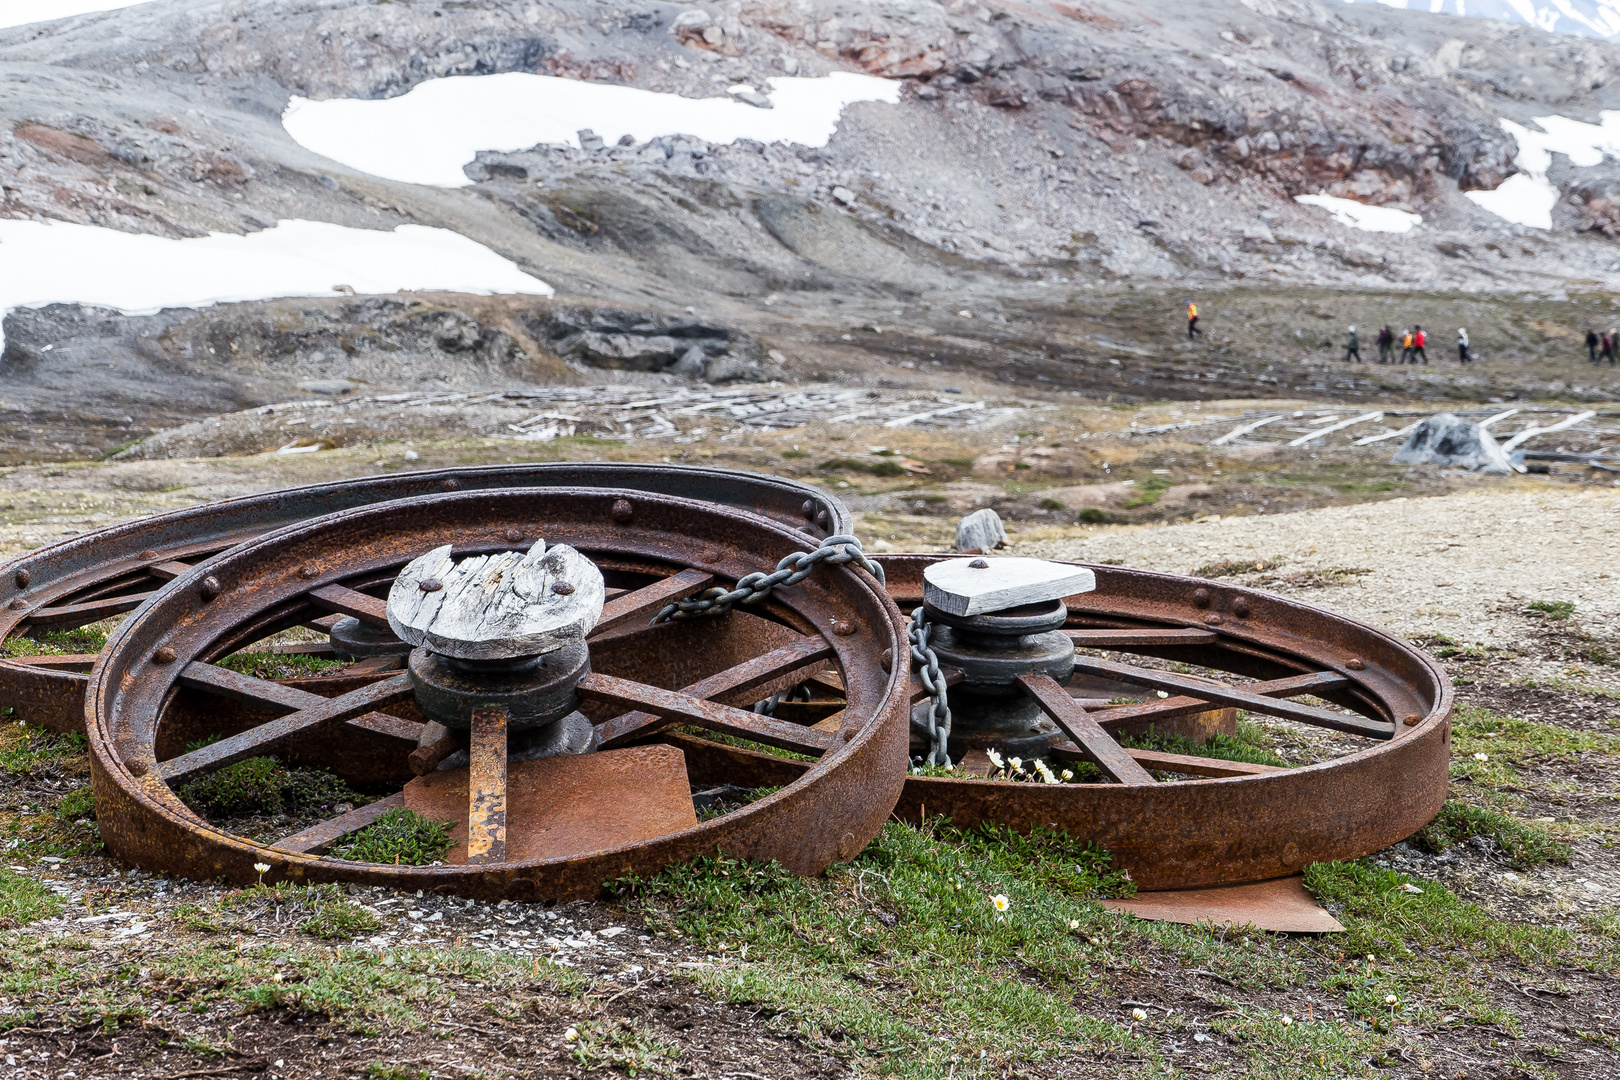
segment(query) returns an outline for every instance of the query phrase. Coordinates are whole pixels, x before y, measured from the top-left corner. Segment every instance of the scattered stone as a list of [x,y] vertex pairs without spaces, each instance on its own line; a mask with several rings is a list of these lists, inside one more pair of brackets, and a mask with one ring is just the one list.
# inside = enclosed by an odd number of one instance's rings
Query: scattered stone
[[846,206],[852,205],[855,201],[856,197],[854,193],[848,188],[841,186],[836,186],[832,188],[831,193],[834,199]]
[[298,389],[311,393],[327,396],[341,396],[351,393],[357,388],[355,384],[345,379],[323,379],[302,381],[296,384]]
[[1504,475],[1513,473],[1512,466],[1492,436],[1475,422],[1463,420],[1454,413],[1444,412],[1428,418],[1418,425],[1392,460],[1395,464],[1430,464]]

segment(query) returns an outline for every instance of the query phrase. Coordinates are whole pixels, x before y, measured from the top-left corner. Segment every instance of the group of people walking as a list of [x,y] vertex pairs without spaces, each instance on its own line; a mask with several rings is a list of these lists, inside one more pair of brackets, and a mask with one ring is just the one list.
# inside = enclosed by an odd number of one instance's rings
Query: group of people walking
[[[1376,341],[1379,352],[1379,363],[1428,364],[1429,360],[1426,350],[1427,336],[1420,325],[1415,325],[1398,336],[1387,323],[1379,331]],[[1346,362],[1362,362],[1359,345],[1359,336],[1355,325],[1348,327],[1347,351],[1344,358]],[[1468,336],[1465,328],[1458,328],[1458,362],[1465,364],[1472,362]],[[1400,360],[1394,360],[1393,356],[1397,342],[1401,349]],[[1620,347],[1620,339],[1616,339],[1615,345]]]
[[1616,363],[1616,354],[1620,349],[1620,330],[1612,328],[1600,335],[1589,328],[1586,335],[1586,342],[1589,352],[1589,361],[1595,365],[1606,359],[1613,367]]

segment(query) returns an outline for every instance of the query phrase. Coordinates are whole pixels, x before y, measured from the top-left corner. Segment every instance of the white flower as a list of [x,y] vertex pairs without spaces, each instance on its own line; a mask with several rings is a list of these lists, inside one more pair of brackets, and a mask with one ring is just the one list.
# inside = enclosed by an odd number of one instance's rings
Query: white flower
[[1421,895],[1423,890],[1409,882],[1402,885],[1402,891],[1409,894],[1414,894]]
[[1043,782],[1049,784],[1054,784],[1059,783],[1057,776],[1053,773],[1044,761],[1037,759],[1034,763],[1034,767],[1041,777]]
[[1144,1009],[1137,1007],[1132,1010],[1131,1015],[1133,1019],[1139,1022],[1143,1022],[1148,1019],[1148,1015]]
[[1156,692],[1158,697],[1162,699],[1167,699],[1170,695],[1168,692],[1161,690]]
[[1064,781],[1072,781],[1075,775],[1072,770],[1066,769],[1062,771],[1061,776]]
[[1476,761],[1485,762],[1489,760],[1488,754],[1481,752],[1476,752],[1473,756]]
[[1392,1005],[1398,1003],[1398,997],[1394,994],[1387,994],[1384,999],[1384,1003]]
[[1008,758],[1008,763],[1011,767],[1013,771],[1021,771],[1023,766],[1023,761],[1021,757],[1014,756]]
[[987,756],[993,766],[998,770],[1004,767],[1005,763],[1000,754],[993,749],[986,751]]
[[1294,1022],[1291,1016],[1285,1014],[1280,1019],[1281,1024],[1286,1027],[1291,1025]]
[[571,1026],[565,1031],[564,1036],[565,1041],[571,1042],[576,1040],[579,1034],[576,1028]]
[[995,908],[999,912],[1006,912],[1010,906],[1009,898],[1003,894],[997,894],[991,897],[991,901]]
[[270,871],[271,867],[269,864],[261,862],[257,862],[252,865],[255,872],[261,875]]
[[1100,946],[1101,944],[1100,940],[1094,937],[1088,937],[1087,940],[1090,945],[1095,946]]
[[1079,925],[1079,921],[1074,919],[1068,920],[1068,929],[1073,930],[1077,930]]

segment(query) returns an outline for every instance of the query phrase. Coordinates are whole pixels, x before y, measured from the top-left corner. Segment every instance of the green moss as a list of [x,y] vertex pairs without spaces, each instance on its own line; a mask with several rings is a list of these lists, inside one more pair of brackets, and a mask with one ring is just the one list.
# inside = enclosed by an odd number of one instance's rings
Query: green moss
[[1066,505],[1059,500],[1052,498],[1044,498],[1039,502],[1039,507],[1044,510],[1059,511],[1066,509]]
[[1542,614],[1549,621],[1561,621],[1568,620],[1573,614],[1576,606],[1574,602],[1568,601],[1558,601],[1538,600],[1526,605],[1526,611]]
[[331,857],[374,863],[413,865],[427,865],[439,860],[455,843],[449,834],[454,822],[435,822],[408,808],[396,807],[385,812],[377,821],[330,850]]
[[1432,822],[1413,836],[1412,843],[1422,850],[1436,854],[1443,852],[1456,843],[1463,842],[1477,836],[1487,837],[1509,856],[1514,867],[1525,870],[1549,862],[1568,864],[1572,851],[1569,845],[1555,840],[1545,831],[1506,814],[1449,799]]
[[1219,578],[1230,577],[1253,573],[1275,568],[1283,564],[1281,557],[1262,560],[1234,561],[1228,560],[1202,566],[1193,571],[1193,576],[1204,578]]
[[781,452],[780,456],[789,460],[806,458],[810,456],[809,452],[796,449],[789,449]]
[[1107,513],[1099,508],[1088,507],[1080,510],[1077,516],[1080,522],[1088,524],[1099,524],[1106,523],[1109,519]]
[[858,472],[880,477],[899,477],[905,475],[905,471],[897,461],[884,459],[876,461],[865,461],[848,458],[833,458],[821,463],[817,468],[824,472]]
[[1123,504],[1124,508],[1131,509],[1156,504],[1163,493],[1172,486],[1172,481],[1168,476],[1152,474],[1136,478],[1135,491]]
[[331,773],[310,769],[288,769],[275,757],[254,757],[232,764],[183,785],[177,794],[189,807],[205,817],[224,818],[247,814],[300,814],[318,810],[324,811],[341,802],[364,801],[363,797]]

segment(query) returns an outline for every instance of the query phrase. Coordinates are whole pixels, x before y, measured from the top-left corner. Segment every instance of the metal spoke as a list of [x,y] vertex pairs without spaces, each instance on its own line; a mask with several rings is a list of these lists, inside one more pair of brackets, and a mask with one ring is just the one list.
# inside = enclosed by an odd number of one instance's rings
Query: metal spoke
[[283,851],[308,854],[321,854],[342,838],[375,823],[388,810],[406,805],[403,793],[396,794],[360,807],[275,842],[272,846]]
[[[1144,768],[1189,775],[1219,778],[1253,776],[1289,771],[1281,767],[1146,750],[1128,749],[1130,756]],[[1078,748],[1060,744],[1053,749],[1060,752],[1066,749],[1078,752]]]
[[145,569],[148,574],[163,581],[169,581],[186,573],[193,569],[191,565],[180,561],[170,560],[149,565]]
[[341,585],[327,585],[310,591],[307,595],[314,604],[326,610],[353,617],[364,623],[384,628],[389,628],[385,601]]
[[581,679],[576,690],[583,699],[600,701],[653,714],[672,722],[692,725],[800,753],[819,755],[839,745],[837,738],[825,732],[775,720],[740,709],[632,681],[590,672]]
[[469,864],[503,862],[506,854],[507,796],[507,711],[503,708],[474,709],[471,718],[468,788],[469,792],[467,858]]
[[1246,689],[1240,689],[1165,672],[1083,657],[1076,657],[1075,671],[1178,693],[1212,702],[1348,733],[1389,740],[1395,734],[1392,726],[1352,714],[1339,713],[1282,699],[1273,699]]
[[715,581],[714,575],[702,571],[686,570],[638,589],[623,594],[607,602],[592,634],[598,636],[638,620],[649,621],[652,615],[670,603],[687,597],[711,587]]
[[[283,708],[297,695],[308,703],[281,717],[158,764],[157,775],[172,785],[204,770],[218,768],[246,758],[262,754],[289,737],[357,718],[412,697],[413,691],[408,675],[397,675],[334,698],[323,698],[264,680],[253,679],[204,664],[190,664],[181,675],[181,682],[196,686],[206,686],[251,703]],[[223,678],[197,669],[207,669],[237,678]]]
[[1070,629],[1063,631],[1074,643],[1076,648],[1107,649],[1116,649],[1132,646],[1189,645],[1212,644],[1220,636],[1213,631],[1189,629]]
[[[828,663],[834,654],[831,646],[822,637],[806,637],[798,641],[689,685],[680,692],[692,698],[715,700],[723,704],[741,704],[759,692],[759,688],[784,678],[812,672]],[[602,748],[610,748],[644,736],[675,721],[644,711],[625,713],[596,726]]]
[[55,607],[43,607],[32,610],[23,617],[23,621],[31,625],[44,626],[70,625],[75,627],[82,626],[134,610],[153,595],[151,591],[112,597]]
[[[1188,696],[1173,696],[1168,698],[1127,705],[1099,707],[1092,716],[1105,730],[1116,732],[1124,728],[1139,729],[1149,724],[1209,711],[1214,707],[1207,698]],[[1290,677],[1244,686],[1246,692],[1272,697],[1287,697],[1339,688],[1349,684],[1349,679],[1332,671]]]
[[1080,754],[1092,762],[1113,780],[1126,785],[1155,784],[1153,777],[1082,709],[1060,684],[1043,672],[1018,676],[1018,681],[1077,747]]

